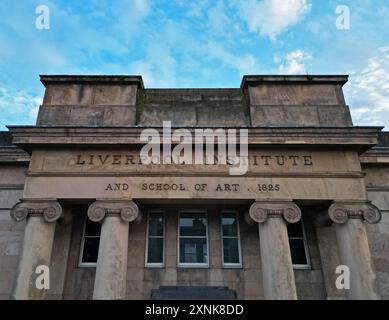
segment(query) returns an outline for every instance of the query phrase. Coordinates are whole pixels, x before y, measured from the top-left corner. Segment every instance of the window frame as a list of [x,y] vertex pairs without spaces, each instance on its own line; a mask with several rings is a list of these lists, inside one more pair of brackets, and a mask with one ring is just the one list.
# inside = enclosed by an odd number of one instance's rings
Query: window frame
[[[241,243],[240,228],[239,217],[239,213],[238,211],[230,210],[224,210],[220,212],[220,217],[219,221],[220,227],[220,235],[222,263],[222,267],[225,268],[242,268],[242,260]],[[238,242],[239,263],[225,263],[224,260],[224,245],[223,226],[222,220],[223,218],[223,214],[234,214],[237,222],[237,237],[225,237],[228,238],[237,238]]]
[[303,237],[289,237],[289,233],[288,236],[288,243],[290,239],[300,240],[304,240],[303,241],[304,250],[307,262],[306,264],[293,264],[293,262],[292,261],[293,269],[300,270],[310,270],[312,269],[309,252],[307,238],[305,229],[305,225],[303,219],[300,219],[300,221],[296,223],[301,223]]
[[[166,247],[166,214],[164,210],[149,210],[147,214],[146,234],[145,249],[145,267],[150,268],[164,268],[165,266],[165,256],[166,250],[165,245]],[[154,213],[158,213],[162,214],[163,218],[163,233],[162,240],[163,238],[163,244],[162,263],[149,263],[148,260],[148,254],[149,234],[149,229],[150,215]],[[156,238],[160,238],[162,237],[153,237]]]
[[[189,210],[181,210],[178,212],[177,229],[177,267],[180,268],[209,268],[210,263],[209,240],[209,225],[208,212],[205,210],[191,210],[187,209]],[[185,263],[180,262],[180,222],[181,214],[185,214],[186,213],[190,213],[204,215],[206,220],[206,234],[205,239],[206,237],[207,251],[207,262],[205,263]],[[202,237],[186,236],[182,238],[204,238]]]
[[[88,217],[89,216],[85,215],[83,227],[81,242],[78,267],[86,268],[89,267],[97,267],[97,262],[83,262],[82,260],[84,251],[85,243],[85,238],[98,238],[101,239],[101,231],[100,229],[100,234],[98,237],[96,236],[85,236],[86,226],[88,218]],[[99,245],[100,247],[100,242]]]

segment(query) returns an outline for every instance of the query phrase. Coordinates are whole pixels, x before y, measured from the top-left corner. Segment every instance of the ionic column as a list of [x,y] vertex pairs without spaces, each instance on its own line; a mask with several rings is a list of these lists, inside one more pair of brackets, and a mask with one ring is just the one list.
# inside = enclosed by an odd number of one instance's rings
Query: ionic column
[[13,207],[11,211],[11,216],[14,220],[19,221],[27,220],[19,263],[14,287],[12,297],[14,299],[44,299],[46,296],[46,290],[36,288],[36,276],[42,272],[35,273],[37,266],[42,265],[49,267],[53,245],[56,222],[61,216],[62,212],[62,208],[56,200],[49,200],[24,200]]
[[88,208],[88,217],[94,222],[103,221],[101,231],[96,273],[94,286],[93,299],[101,300],[102,299],[124,299],[126,292],[127,257],[128,253],[129,222],[134,221],[138,216],[139,211],[137,206],[132,200],[97,200]]
[[350,273],[350,289],[345,291],[347,298],[355,300],[360,299],[366,300],[369,299],[379,299],[375,286],[375,273],[372,266],[371,257],[366,229],[363,221],[370,223],[378,223],[381,219],[381,214],[378,208],[367,202],[360,203],[336,202],[329,207],[328,213],[331,219],[335,224],[335,228],[341,263],[349,267]]
[[297,299],[296,287],[287,230],[287,222],[292,223],[298,222],[301,217],[301,212],[297,205],[292,202],[287,201],[273,202],[257,201],[250,207],[249,214],[251,218],[258,223],[261,255],[263,283],[265,299],[272,300]]

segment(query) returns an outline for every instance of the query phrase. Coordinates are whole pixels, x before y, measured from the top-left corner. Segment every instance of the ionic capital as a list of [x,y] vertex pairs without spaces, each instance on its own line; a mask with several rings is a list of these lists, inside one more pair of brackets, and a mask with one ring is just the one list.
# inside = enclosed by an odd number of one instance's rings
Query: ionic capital
[[95,222],[102,221],[106,215],[116,215],[120,216],[123,221],[127,222],[131,222],[137,219],[139,215],[139,210],[137,205],[131,200],[115,200],[109,199],[107,200],[103,199],[99,199],[92,203],[89,207],[87,212],[89,219]]
[[46,222],[53,222],[58,220],[62,215],[63,210],[61,206],[56,199],[32,199],[30,200],[24,199],[17,203],[11,210],[11,218],[17,221],[21,221],[25,219],[30,215],[42,215]]
[[329,216],[332,221],[338,224],[342,224],[346,223],[350,219],[361,219],[371,224],[378,223],[381,219],[381,214],[379,209],[374,205],[369,202],[360,202],[362,203],[354,202],[335,202],[329,207],[328,212]]
[[258,223],[263,223],[269,218],[282,218],[289,223],[294,223],[298,222],[301,218],[301,210],[296,204],[291,201],[257,201],[252,204],[249,210],[249,215],[251,219]]

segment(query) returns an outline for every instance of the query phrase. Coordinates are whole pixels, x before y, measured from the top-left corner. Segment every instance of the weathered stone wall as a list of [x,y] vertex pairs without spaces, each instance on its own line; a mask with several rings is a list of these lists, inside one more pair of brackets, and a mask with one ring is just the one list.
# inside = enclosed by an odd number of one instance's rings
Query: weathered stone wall
[[20,249],[23,237],[25,225],[25,222],[18,223],[12,220],[10,216],[10,210],[19,200],[22,196],[25,176],[25,172],[27,168],[25,165],[5,164],[1,164],[0,167],[0,299],[10,299],[18,264]]
[[218,126],[246,126],[250,125],[249,112],[248,105],[244,95],[240,89],[149,89],[145,90],[139,90],[137,104],[137,125],[147,125],[161,126],[163,121],[171,121],[173,126],[177,125],[184,126],[205,126],[209,127]]
[[144,89],[141,77],[121,76],[100,77],[64,76],[42,76],[41,80],[46,86],[44,100],[38,115],[37,125],[78,125],[121,126],[126,125],[161,126],[163,121],[170,121],[177,126],[312,126],[351,126],[352,122],[349,109],[345,103],[342,90],[343,84],[347,81],[347,77],[320,77],[312,78],[303,76],[286,78],[280,77],[260,77],[261,80],[245,78],[242,88],[220,89]]
[[370,248],[375,269],[377,278],[376,279],[377,286],[382,299],[389,299],[389,167],[381,165],[379,166],[369,166],[364,168],[367,177],[365,177],[369,199],[381,210],[382,215],[382,219],[379,224],[367,226]]
[[349,108],[345,104],[342,92],[341,85],[327,84],[317,84],[313,85],[301,84],[291,84],[287,86],[280,84],[259,84],[248,87],[248,91],[250,103],[250,112],[252,125],[257,126],[287,125],[308,126],[348,126],[352,124]]
[[[187,286],[191,285],[204,286],[226,286],[236,291],[239,299],[263,299],[261,264],[258,230],[257,225],[248,225],[241,216],[239,220],[242,251],[242,268],[222,268],[220,230],[220,213],[215,209],[208,210],[209,232],[209,243],[210,255],[209,268],[177,268],[177,223],[178,215],[176,209],[166,209],[166,235],[165,268],[145,268],[146,221],[144,220],[139,224],[130,224],[127,282],[127,290],[126,299],[150,299],[151,290],[156,289],[163,285],[178,285]],[[86,208],[84,208],[74,216],[70,255],[68,262],[67,272],[64,295],[64,299],[91,299],[93,294],[93,288],[95,272],[95,268],[78,266],[79,261],[82,231]],[[321,269],[321,265],[315,231],[307,211],[304,220],[307,233],[312,270],[295,270],[298,298],[303,299],[325,299],[325,292]]]
[[141,84],[141,79],[134,77],[72,77],[65,80],[60,76],[48,78],[44,76],[40,78],[46,87],[43,103],[39,110],[37,125],[48,125],[52,126],[59,125],[97,125],[102,126],[119,125],[134,125],[135,123],[137,89]]

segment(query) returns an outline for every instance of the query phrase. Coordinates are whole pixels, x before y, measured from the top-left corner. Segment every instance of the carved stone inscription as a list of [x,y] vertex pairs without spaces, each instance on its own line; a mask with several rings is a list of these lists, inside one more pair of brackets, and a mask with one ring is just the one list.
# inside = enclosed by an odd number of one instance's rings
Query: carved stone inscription
[[[30,165],[31,172],[55,172],[88,173],[116,172],[125,173],[144,174],[194,173],[209,172],[223,174],[228,174],[230,168],[236,166],[235,159],[227,157],[225,165],[220,163],[217,152],[211,165],[206,162],[202,164],[143,164],[139,150],[92,150],[40,150],[34,152]],[[359,161],[356,153],[345,151],[296,150],[283,149],[254,149],[250,150],[247,158],[242,157],[242,162],[248,162],[248,173],[302,173],[355,172],[360,171]]]
[[[91,154],[87,155],[83,154],[77,154],[72,162],[77,166],[91,166],[114,165],[118,166],[122,165],[127,166],[138,165],[142,165],[142,155],[120,154]],[[313,166],[313,161],[312,156],[307,154],[303,155],[285,155],[281,154],[273,155],[268,154],[258,155],[253,154],[247,158],[243,158],[243,160],[253,166],[295,166]],[[234,165],[234,159],[227,157],[227,165]],[[218,157],[216,155],[214,163],[217,165],[219,161]]]
[[45,195],[54,198],[130,198],[134,199],[141,198],[219,199],[257,199],[261,198],[294,199],[364,199],[366,195],[363,178],[341,178],[333,177],[329,178],[315,177],[241,177],[237,178],[225,177],[206,177],[200,176],[192,177],[127,177],[95,176],[87,177],[83,176],[35,177],[26,177],[26,183],[24,193],[24,198],[40,198]]
[[[225,164],[217,158],[219,154],[215,153],[212,164],[206,161],[202,164],[179,164],[175,163],[169,164],[143,164],[139,150],[100,150],[93,149],[89,150],[38,150],[34,152],[30,164],[30,172],[41,172],[102,173],[116,172],[133,174],[148,173],[195,173],[210,172],[228,175],[229,169],[236,166],[235,159],[227,156]],[[281,149],[255,149],[249,150],[248,157],[242,158],[242,162],[248,163],[248,173],[276,173],[285,172],[289,173],[340,172],[356,172],[361,170],[357,154],[349,151],[307,150]]]
[[[142,183],[139,188],[143,191],[187,191],[191,189],[195,191],[202,192],[214,191],[215,192],[237,192],[241,191],[241,185],[237,183],[227,183],[217,184],[212,191],[207,183],[188,185],[180,183],[181,184],[171,183],[173,184],[165,183]],[[126,183],[110,183],[105,187],[105,191],[126,191],[129,189],[129,185]],[[271,192],[272,191],[277,192],[281,190],[280,184],[257,184],[257,191]]]

